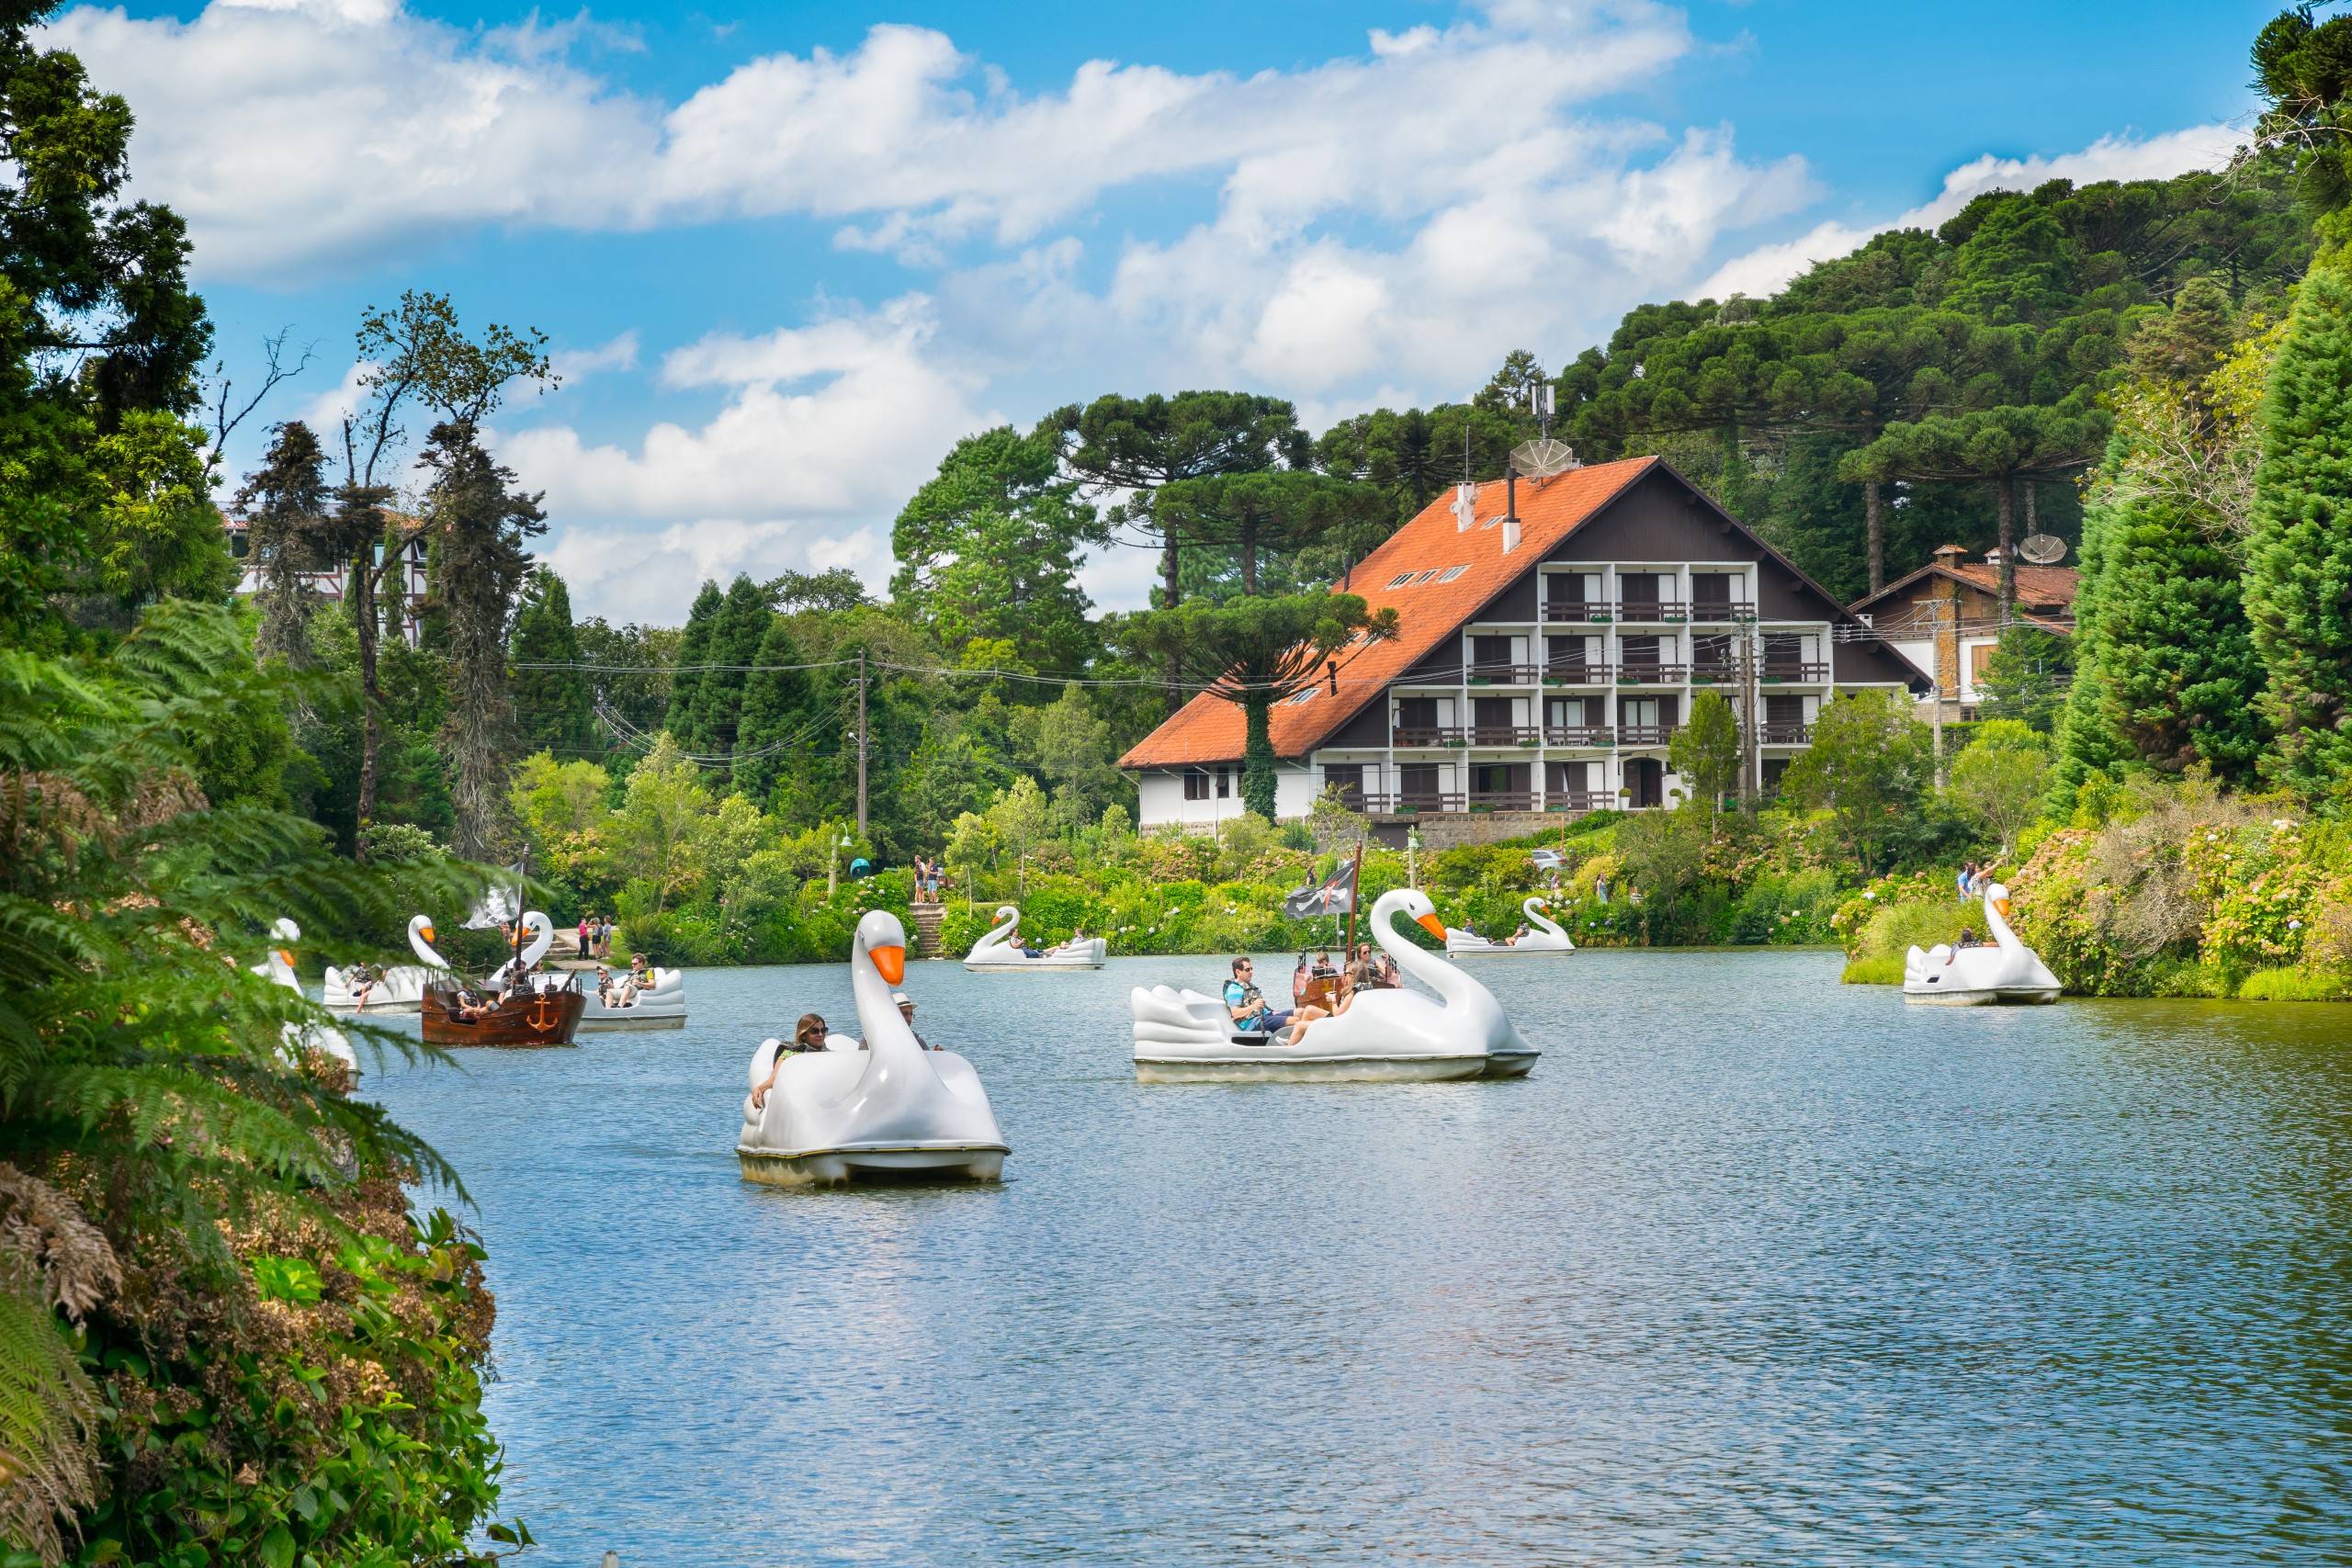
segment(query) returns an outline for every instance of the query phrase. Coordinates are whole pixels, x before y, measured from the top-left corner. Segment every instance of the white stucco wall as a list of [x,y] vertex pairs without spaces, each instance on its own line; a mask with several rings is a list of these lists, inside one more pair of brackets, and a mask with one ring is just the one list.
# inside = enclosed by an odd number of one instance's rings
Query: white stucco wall
[[[1184,769],[1137,771],[1139,829],[1172,825],[1205,828],[1243,814],[1240,765],[1227,764],[1230,794],[1221,799],[1215,795],[1215,766],[1204,770],[1211,778],[1209,799],[1184,799]],[[1310,810],[1318,789],[1317,773],[1295,764],[1277,764],[1277,818],[1303,817]]]

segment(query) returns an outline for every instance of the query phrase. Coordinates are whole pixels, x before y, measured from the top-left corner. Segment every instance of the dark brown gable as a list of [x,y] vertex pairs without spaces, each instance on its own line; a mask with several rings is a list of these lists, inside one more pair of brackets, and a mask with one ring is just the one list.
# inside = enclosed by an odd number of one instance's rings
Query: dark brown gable
[[1647,561],[1751,562],[1766,554],[1740,527],[1665,465],[1660,463],[1579,526],[1544,558],[1551,561]]

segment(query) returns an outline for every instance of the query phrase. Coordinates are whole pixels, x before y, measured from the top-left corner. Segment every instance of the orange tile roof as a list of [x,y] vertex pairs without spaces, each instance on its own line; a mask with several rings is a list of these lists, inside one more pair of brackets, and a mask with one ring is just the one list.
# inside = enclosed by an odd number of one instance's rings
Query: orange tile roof
[[[1459,530],[1450,488],[1352,570],[1350,588],[1374,612],[1394,606],[1400,621],[1396,639],[1341,653],[1336,698],[1327,682],[1317,686],[1311,698],[1277,703],[1269,718],[1276,755],[1295,758],[1310,751],[1416,663],[1450,637],[1550,550],[1662,460],[1648,457],[1577,468],[1542,482],[1521,480],[1516,500],[1522,536],[1517,550],[1503,554],[1503,527],[1488,524],[1506,511],[1506,480],[1480,484],[1474,522],[1467,531]],[[1121,758],[1122,768],[1178,766],[1239,760],[1244,752],[1246,720],[1239,705],[1200,694]],[[1388,583],[1407,574],[1437,573],[1427,581],[1391,589]],[[1457,565],[1467,569],[1449,581],[1438,581]]]
[[[1950,568],[1939,562],[1921,568],[1849,607],[1857,612],[1894,597],[1933,577],[1950,578],[1989,595],[1998,595],[1999,567],[1987,563],[1970,563]],[[2079,570],[2069,567],[2045,567],[2019,564],[2015,572],[2017,600],[2021,605],[2072,606],[2079,587]]]

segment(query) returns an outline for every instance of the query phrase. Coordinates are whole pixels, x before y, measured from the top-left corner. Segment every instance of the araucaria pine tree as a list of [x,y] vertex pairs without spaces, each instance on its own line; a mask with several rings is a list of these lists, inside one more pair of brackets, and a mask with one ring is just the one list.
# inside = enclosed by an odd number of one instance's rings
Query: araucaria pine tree
[[257,659],[282,658],[298,666],[308,661],[307,619],[312,598],[306,574],[329,561],[317,538],[329,502],[324,452],[315,435],[299,420],[280,424],[261,468],[251,474],[233,502],[247,523],[248,551],[258,567],[259,590],[254,598],[261,615],[254,649]]
[[2245,580],[2245,607],[2268,682],[2264,704],[2278,739],[2263,768],[2281,783],[2316,792],[2352,770],[2352,280],[2336,269],[2314,267],[2301,288],[2271,378]]
[[542,564],[531,571],[516,617],[513,642],[514,692],[520,743],[526,751],[548,750],[564,758],[582,757],[598,749],[594,707],[586,675],[575,667],[582,655],[564,579]]

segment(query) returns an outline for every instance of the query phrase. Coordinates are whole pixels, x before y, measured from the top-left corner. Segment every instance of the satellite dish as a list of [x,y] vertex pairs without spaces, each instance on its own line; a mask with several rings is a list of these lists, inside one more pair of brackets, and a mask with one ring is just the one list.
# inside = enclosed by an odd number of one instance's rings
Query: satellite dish
[[2030,563],[2043,566],[2054,565],[2064,558],[2067,547],[2060,537],[2044,532],[2028,536],[2018,547],[2018,557]]
[[1547,437],[1523,443],[1513,448],[1510,456],[1512,468],[1522,476],[1537,479],[1546,479],[1578,466],[1568,445]]

